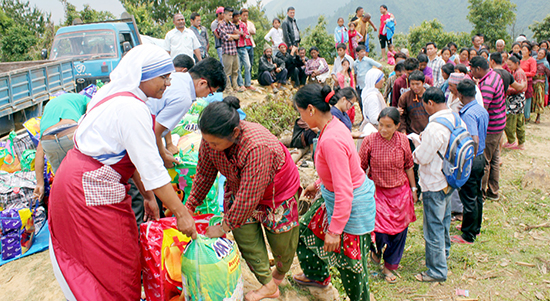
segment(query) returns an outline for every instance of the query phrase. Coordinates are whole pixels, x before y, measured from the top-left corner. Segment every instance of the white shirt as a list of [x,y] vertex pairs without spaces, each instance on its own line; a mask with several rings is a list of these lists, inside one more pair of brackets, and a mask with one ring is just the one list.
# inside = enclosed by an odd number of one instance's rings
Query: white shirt
[[[120,96],[107,101],[90,111],[80,121],[79,126],[75,134],[76,147],[84,154],[90,156],[106,165],[112,165],[120,161],[127,153],[140,174],[146,190],[155,189],[169,183],[171,179],[159,154],[153,130],[153,125],[150,111],[146,104],[132,97]],[[133,93],[143,100],[148,99],[141,90],[137,89]]]
[[167,129],[161,134],[164,136],[174,129],[178,123],[182,120],[182,118],[189,110],[196,97],[195,89],[193,81],[189,73],[176,72],[171,74],[171,85],[167,87],[161,99],[151,98],[146,103],[152,114],[156,116],[156,122],[157,122]]
[[[419,164],[419,183],[423,191],[429,191],[436,192],[445,189],[448,185],[446,178],[442,171],[443,161],[439,156],[437,152],[444,156],[446,152],[451,133],[447,127],[435,121],[436,118],[441,117],[448,119],[453,125],[455,122],[455,118],[450,109],[446,109],[438,112],[429,117],[429,122],[422,134],[422,139],[421,144],[417,147],[413,153],[413,158],[415,163]],[[465,123],[461,121],[462,127],[466,128]]]
[[333,68],[331,74],[336,74],[342,70],[342,62],[344,58],[346,59],[348,60],[350,64],[349,68],[352,70],[354,69],[354,62],[355,62],[352,57],[347,54],[346,53],[343,59],[338,56],[335,58]]
[[256,45],[254,41],[253,35],[257,34],[256,33],[256,29],[254,23],[249,20],[247,20],[247,28],[250,35],[250,39],[252,43],[252,47],[256,47]]
[[274,46],[278,47],[282,42],[283,44],[283,32],[281,28],[276,29],[272,27],[265,37],[264,39],[269,42],[273,41]]
[[383,100],[383,96],[378,92],[371,92],[370,94],[368,90],[363,90],[361,95],[363,108],[363,118],[373,125],[378,125],[378,118],[381,112],[386,106]]
[[193,59],[194,49],[200,49],[201,45],[198,39],[194,33],[189,28],[185,28],[183,32],[179,31],[179,30],[175,28],[166,33],[165,39],[164,49],[170,52],[172,59],[180,54],[184,54],[189,56]]

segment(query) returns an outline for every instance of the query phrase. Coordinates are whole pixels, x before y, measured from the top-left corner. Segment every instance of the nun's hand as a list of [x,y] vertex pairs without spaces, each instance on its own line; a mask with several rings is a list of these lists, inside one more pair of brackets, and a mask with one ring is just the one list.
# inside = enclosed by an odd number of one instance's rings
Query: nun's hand
[[145,222],[150,221],[156,221],[160,219],[159,208],[156,200],[153,196],[152,200],[151,198],[144,198],[144,209],[145,213],[144,216],[144,220]]

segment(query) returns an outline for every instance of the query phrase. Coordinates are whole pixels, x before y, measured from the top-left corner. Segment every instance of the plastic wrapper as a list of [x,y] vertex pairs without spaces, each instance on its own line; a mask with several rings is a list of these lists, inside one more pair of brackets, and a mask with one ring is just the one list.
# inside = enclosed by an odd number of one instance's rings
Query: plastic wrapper
[[191,114],[186,114],[183,118],[174,129],[173,131],[172,129],[172,134],[176,134],[180,136],[181,137],[185,135],[189,134],[198,130],[198,121],[199,115]]

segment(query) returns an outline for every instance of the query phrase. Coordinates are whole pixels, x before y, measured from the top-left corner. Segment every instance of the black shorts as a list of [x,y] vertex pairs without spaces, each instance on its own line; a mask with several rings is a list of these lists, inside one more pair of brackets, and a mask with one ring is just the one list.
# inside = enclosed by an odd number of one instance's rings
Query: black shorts
[[381,49],[385,49],[386,47],[386,43],[387,45],[392,44],[392,39],[387,40],[387,36],[383,35],[379,35],[379,39],[381,47]]

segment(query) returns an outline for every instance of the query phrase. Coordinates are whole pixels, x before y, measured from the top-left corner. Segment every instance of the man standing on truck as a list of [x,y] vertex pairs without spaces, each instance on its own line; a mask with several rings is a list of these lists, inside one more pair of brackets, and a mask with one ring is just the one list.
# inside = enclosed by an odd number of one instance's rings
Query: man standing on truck
[[173,16],[173,21],[175,28],[171,30],[166,34],[165,39],[165,43],[164,47],[166,51],[170,54],[173,60],[178,54],[185,54],[191,57],[195,56],[197,58],[197,62],[201,60],[202,58],[200,49],[201,45],[195,34],[189,29],[185,27],[185,20],[183,14],[178,13]]

